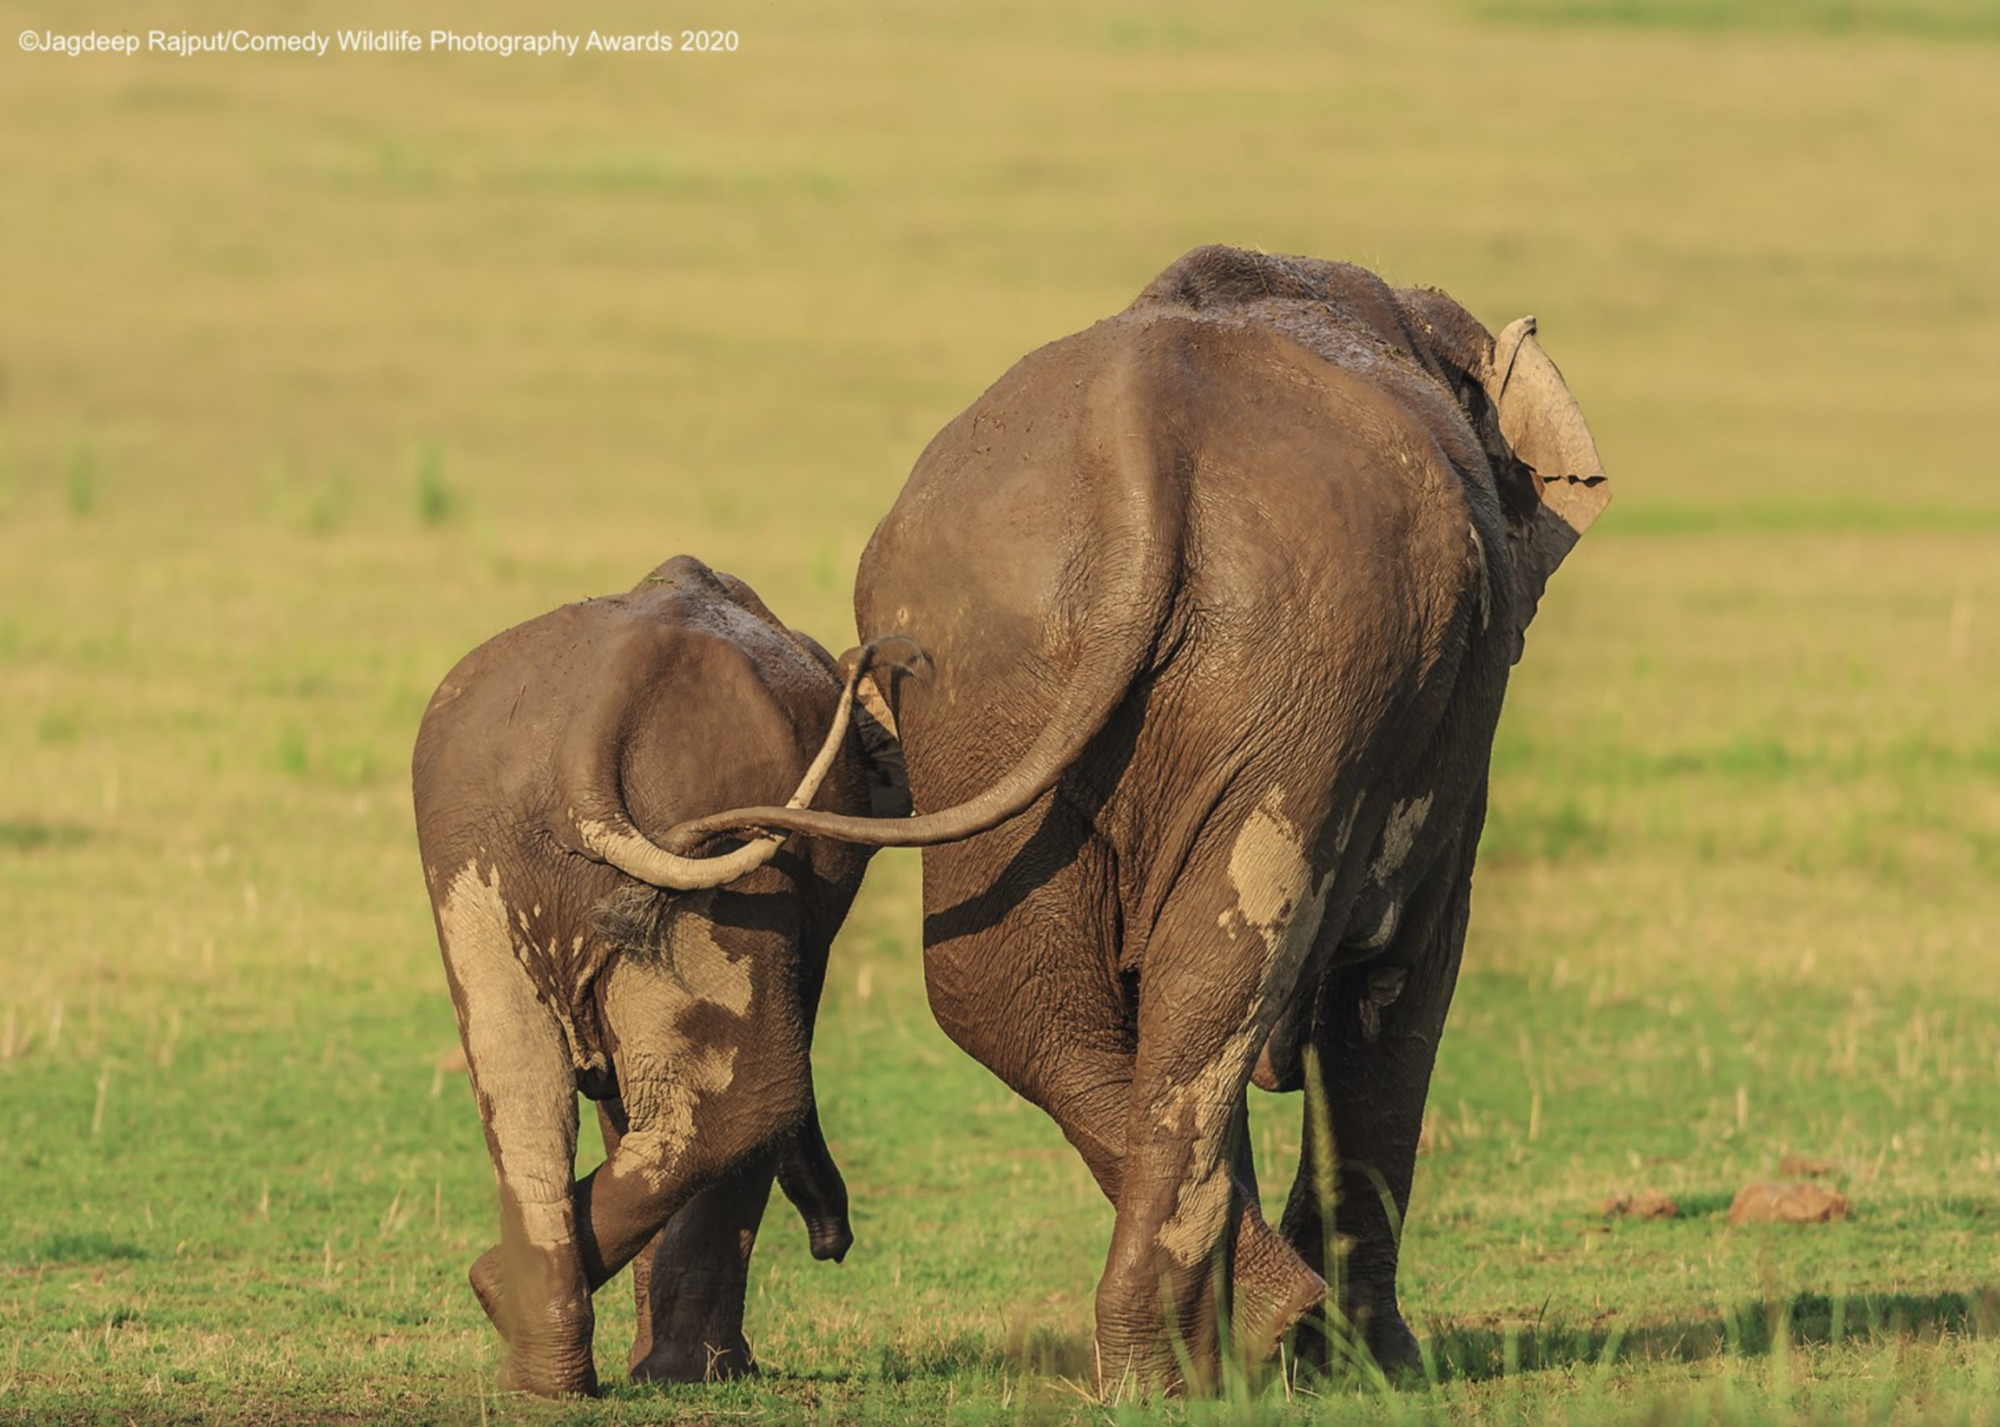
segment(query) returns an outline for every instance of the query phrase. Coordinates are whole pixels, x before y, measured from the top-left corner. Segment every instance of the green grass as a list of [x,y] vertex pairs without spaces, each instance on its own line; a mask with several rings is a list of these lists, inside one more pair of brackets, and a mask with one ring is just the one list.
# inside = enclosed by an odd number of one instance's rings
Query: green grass
[[[8,52],[0,125],[63,139],[0,151],[13,222],[0,226],[0,909],[0,1422],[419,1421],[1984,1422],[2000,1394],[2000,994],[1993,974],[2000,896],[2000,477],[1992,459],[1995,185],[1983,182],[2000,113],[1980,6],[1533,7],[1520,25],[1454,3],[1393,7],[869,3],[778,6],[742,18],[743,51],[694,63],[63,61]],[[495,1344],[463,1275],[493,1233],[491,1175],[463,1076],[438,1068],[455,1039],[410,829],[406,756],[430,689],[473,643],[561,602],[616,589],[683,549],[743,576],[783,615],[841,649],[854,561],[926,439],[1023,351],[1116,309],[1183,248],[1216,239],[1351,258],[1452,291],[1494,325],[1531,310],[1591,416],[1619,496],[1549,591],[1502,723],[1467,966],[1440,1062],[1405,1250],[1404,1298],[1433,1370],[1395,1393],[1360,1377],[1316,1395],[1264,1380],[1182,1409],[1088,1402],[1090,1309],[1111,1215],[1054,1127],[943,1040],[923,1004],[914,856],[879,857],[833,964],[817,1060],[824,1118],[854,1195],[858,1245],[844,1266],[814,1265],[789,1211],[773,1208],[754,1267],[749,1329],[770,1371],[760,1382],[656,1392],[622,1383],[632,1310],[620,1284],[599,1300],[603,1403],[554,1407],[494,1397]],[[1828,1161],[1854,1212],[1824,1228],[1731,1228],[1730,1197],[1795,1151]],[[1258,1096],[1252,1133],[1274,1198],[1298,1153],[1297,1105]],[[1605,1221],[1605,1196],[1650,1187],[1675,1197],[1681,1218]],[[176,20],[198,31],[242,18],[196,0]],[[492,28],[550,23],[519,2],[488,9]],[[67,8],[41,0],[22,25],[74,27]],[[656,24],[641,6],[611,5],[599,23]]]

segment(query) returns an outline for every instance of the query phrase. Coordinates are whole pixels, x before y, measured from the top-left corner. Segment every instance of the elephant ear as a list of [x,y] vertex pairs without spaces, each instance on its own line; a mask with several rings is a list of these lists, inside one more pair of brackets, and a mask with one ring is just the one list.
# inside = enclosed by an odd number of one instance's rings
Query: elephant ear
[[1497,338],[1486,388],[1507,445],[1528,470],[1538,499],[1509,524],[1516,602],[1515,660],[1521,655],[1521,640],[1549,579],[1573,546],[1609,503],[1610,490],[1597,449],[1580,409],[1558,369],[1536,340],[1536,319],[1528,315],[1509,324]]

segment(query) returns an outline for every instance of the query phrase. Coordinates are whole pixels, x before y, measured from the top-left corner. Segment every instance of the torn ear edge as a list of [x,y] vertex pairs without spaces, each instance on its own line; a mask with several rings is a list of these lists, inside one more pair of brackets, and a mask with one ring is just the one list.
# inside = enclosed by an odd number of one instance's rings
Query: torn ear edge
[[[1507,443],[1512,469],[1497,472],[1503,503],[1517,530],[1523,531],[1539,519],[1544,508],[1580,537],[1607,507],[1611,496],[1608,479],[1600,470],[1546,474],[1518,456]],[[1539,351],[1537,318],[1528,314],[1509,323],[1495,339],[1488,389],[1497,420],[1501,418],[1509,384],[1516,375],[1523,353],[1533,346],[1537,355],[1529,365],[1545,367],[1585,442],[1589,443],[1588,428],[1552,361]]]
[[1579,535],[1585,532],[1605,510],[1611,499],[1610,482],[1602,473],[1586,476],[1565,475],[1546,477],[1535,474],[1542,506],[1549,510]]

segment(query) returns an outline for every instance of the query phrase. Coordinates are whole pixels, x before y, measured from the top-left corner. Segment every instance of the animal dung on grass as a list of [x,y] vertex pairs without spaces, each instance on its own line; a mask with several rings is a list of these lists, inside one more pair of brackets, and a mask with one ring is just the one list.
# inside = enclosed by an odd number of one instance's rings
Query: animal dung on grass
[[1664,1194],[1650,1189],[1634,1193],[1620,1193],[1607,1197],[1602,1206],[1602,1215],[1606,1218],[1666,1219],[1678,1217],[1680,1212],[1676,1202]]
[[1829,1223],[1844,1219],[1849,1211],[1849,1202],[1843,1194],[1820,1185],[1802,1182],[1788,1183],[1758,1182],[1744,1187],[1735,1197],[1728,1212],[1731,1224],[1766,1223]]

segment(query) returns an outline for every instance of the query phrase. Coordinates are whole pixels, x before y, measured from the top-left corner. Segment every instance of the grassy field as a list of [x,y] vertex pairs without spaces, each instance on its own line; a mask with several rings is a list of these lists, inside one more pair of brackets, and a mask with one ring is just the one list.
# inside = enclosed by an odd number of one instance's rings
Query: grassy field
[[[737,54],[538,62],[474,57],[75,59],[0,50],[0,1421],[1140,1421],[2000,1421],[2000,479],[1991,432],[2000,377],[1999,29],[1980,0],[1341,5],[787,3],[671,17],[740,30]],[[616,1284],[598,1306],[605,1402],[557,1407],[494,1396],[495,1342],[462,1277],[493,1231],[491,1176],[463,1078],[409,825],[406,753],[434,682],[474,642],[563,601],[618,588],[684,549],[745,577],[787,618],[844,648],[852,565],[925,439],[1025,350],[1113,311],[1186,247],[1213,239],[1349,259],[1450,290],[1495,326],[1531,310],[1594,422],[1619,498],[1550,591],[1504,719],[1466,973],[1442,1056],[1405,1252],[1404,1301],[1434,1364],[1425,1387],[1239,1385],[1222,1402],[1159,1410],[1087,1399],[1090,1300],[1111,1217],[1060,1135],[940,1035],[923,1005],[913,855],[879,857],[834,962],[817,1061],[827,1129],[855,1194],[858,1248],[840,1268],[813,1265],[790,1214],[774,1208],[754,1272],[750,1330],[769,1371],[757,1383],[659,1392],[622,1384],[631,1308]],[[1729,1198],[1791,1153],[1826,1161],[1854,1212],[1832,1227],[1731,1228]],[[396,7],[294,4],[274,19],[184,0],[176,26],[406,23]],[[1297,1107],[1261,1097],[1255,1129],[1267,1187],[1289,1179]],[[1648,1188],[1674,1196],[1680,1218],[1606,1221],[1605,1196]],[[603,2],[561,25],[652,29],[655,8]],[[23,0],[20,26],[78,31],[80,6]],[[483,6],[488,30],[547,28],[549,7]]]

